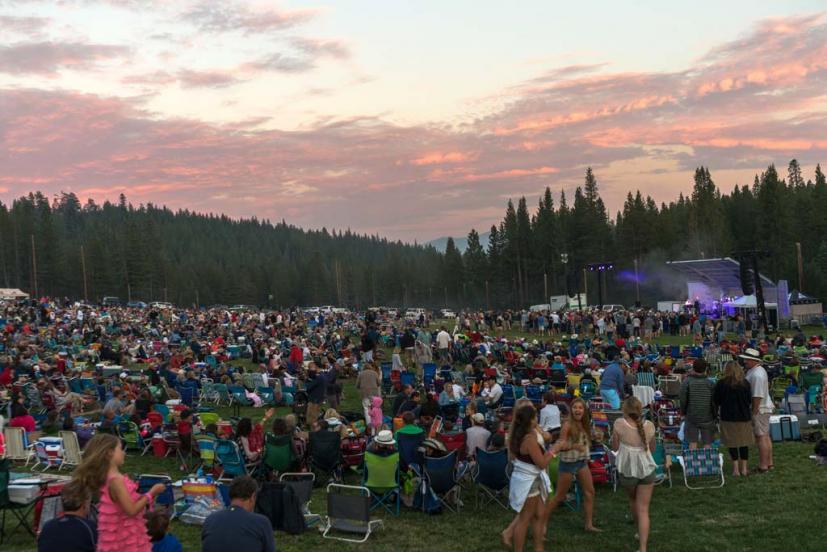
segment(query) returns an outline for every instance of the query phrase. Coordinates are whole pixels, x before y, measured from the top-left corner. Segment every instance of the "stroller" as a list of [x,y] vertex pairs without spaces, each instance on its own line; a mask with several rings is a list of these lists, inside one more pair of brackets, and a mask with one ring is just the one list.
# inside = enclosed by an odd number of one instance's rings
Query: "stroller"
[[302,390],[297,390],[293,396],[293,400],[292,411],[300,422],[304,422],[305,421],[308,404],[308,396],[306,392]]
[[362,435],[356,435],[344,438],[341,443],[341,452],[343,465],[346,467],[357,467],[361,466],[363,462],[367,444],[366,438]]
[[671,442],[680,442],[679,435],[680,429],[683,422],[683,416],[677,408],[662,407],[658,412],[657,417],[658,426],[664,441]]

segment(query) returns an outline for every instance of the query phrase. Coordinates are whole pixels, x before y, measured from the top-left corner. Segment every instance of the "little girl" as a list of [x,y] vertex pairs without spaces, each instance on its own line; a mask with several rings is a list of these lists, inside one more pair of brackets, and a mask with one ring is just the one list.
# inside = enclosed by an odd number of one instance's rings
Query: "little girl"
[[86,446],[82,462],[75,471],[74,478],[91,492],[100,494],[100,500],[98,518],[98,539],[97,552],[120,552],[127,550],[138,552],[151,552],[152,547],[143,516],[146,507],[151,505],[156,497],[165,491],[164,484],[156,484],[147,493],[142,495],[137,492],[137,484],[121,473],[119,468],[124,464],[125,455],[119,438],[110,434],[97,434]]
[[372,399],[371,406],[369,410],[370,420],[370,426],[371,426],[373,435],[377,434],[383,422],[383,417],[382,406],[383,402],[382,398],[378,396],[374,396]]

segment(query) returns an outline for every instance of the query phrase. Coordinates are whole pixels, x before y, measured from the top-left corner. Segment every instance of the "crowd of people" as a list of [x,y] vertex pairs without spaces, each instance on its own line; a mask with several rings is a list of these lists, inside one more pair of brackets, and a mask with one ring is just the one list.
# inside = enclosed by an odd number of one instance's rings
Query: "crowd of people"
[[[733,476],[749,475],[748,446],[758,443],[758,473],[774,469],[768,417],[775,407],[769,388],[773,377],[793,377],[768,366],[767,359],[785,359],[786,365],[827,359],[821,340],[802,336],[753,339],[742,333],[729,340],[719,321],[697,315],[649,311],[523,312],[460,312],[452,325],[434,326],[425,318],[405,321],[378,311],[305,313],[299,309],[275,311],[101,307],[47,299],[1,304],[0,399],[9,427],[22,428],[29,441],[73,430],[84,450],[83,461],[63,491],[65,516],[47,523],[39,539],[40,550],[56,550],[57,535],[70,534],[80,549],[114,550],[127,542],[133,550],[176,550],[174,537],[166,532],[168,517],[141,515],[164,490],[163,484],[140,494],[135,483],[121,471],[124,461],[123,423],[133,423],[147,440],[159,431],[155,409],[173,402],[174,431],[185,454],[199,456],[198,438],[233,439],[252,475],[263,481],[271,476],[266,442],[288,442],[290,471],[334,465],[346,440],[366,454],[385,456],[400,452],[399,440],[420,435],[425,456],[447,456],[456,450],[464,469],[474,466],[476,451],[505,452],[512,463],[509,505],[518,513],[502,534],[504,545],[523,551],[530,526],[535,549],[541,550],[554,510],[568,499],[575,479],[582,494],[585,531],[601,531],[594,523],[595,495],[590,459],[596,442],[616,452],[619,483],[627,489],[631,515],[637,524],[640,551],[648,549],[649,504],[656,479],[652,455],[659,430],[650,418],[654,400],[672,400],[685,418],[681,440],[690,448],[710,446],[720,437],[733,462]],[[253,514],[258,482],[241,474],[230,485],[231,508],[209,517],[203,528],[204,550],[273,550],[273,534],[269,519]],[[241,417],[228,428],[202,422],[198,402],[209,403],[214,383],[243,389],[238,400],[253,406],[293,405],[293,413],[278,417],[274,408],[261,408],[262,415]],[[655,378],[678,375],[679,389],[639,397],[634,388],[647,372]],[[343,380],[354,377],[362,411],[342,410]],[[675,349],[654,344],[656,335],[693,335],[695,346]],[[622,412],[609,428],[599,428],[590,418],[596,408]],[[501,332],[519,324],[528,336],[508,339]],[[245,548],[227,529],[244,526]],[[97,527],[85,520],[92,501],[96,505]],[[557,483],[552,495],[548,464],[556,465]],[[403,502],[415,506],[416,493],[404,492]]]

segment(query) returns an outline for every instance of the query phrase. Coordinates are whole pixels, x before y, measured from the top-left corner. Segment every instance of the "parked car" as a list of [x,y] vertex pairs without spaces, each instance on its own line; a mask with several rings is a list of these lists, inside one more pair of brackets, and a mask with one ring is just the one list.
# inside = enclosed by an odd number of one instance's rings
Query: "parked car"
[[150,307],[160,309],[173,309],[174,307],[171,303],[167,302],[163,302],[157,301],[149,304]]
[[137,308],[144,309],[148,306],[145,302],[141,301],[129,301],[126,306],[129,308]]
[[446,319],[452,319],[456,318],[456,314],[453,310],[449,309],[443,309],[441,311],[440,310],[441,318]]
[[104,296],[101,305],[106,306],[118,306],[122,304],[121,300],[115,296]]

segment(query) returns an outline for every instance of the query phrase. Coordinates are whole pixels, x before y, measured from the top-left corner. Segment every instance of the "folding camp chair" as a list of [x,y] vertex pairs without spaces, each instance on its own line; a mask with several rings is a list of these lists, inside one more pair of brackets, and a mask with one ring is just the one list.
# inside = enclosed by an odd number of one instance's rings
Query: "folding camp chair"
[[77,435],[74,431],[60,431],[58,436],[62,439],[63,447],[63,457],[59,469],[63,469],[63,467],[74,467],[80,464],[82,457],[82,451],[80,448]]
[[402,372],[400,375],[400,382],[402,387],[405,387],[407,385],[411,385],[412,387],[416,387],[416,377],[415,373],[411,372]]
[[246,396],[245,387],[238,385],[228,386],[228,391],[230,392],[232,400],[232,404],[236,405],[245,406],[252,406],[253,402]]
[[465,458],[466,454],[466,433],[462,431],[451,433],[441,433],[436,436],[445,446],[448,452],[457,451],[458,459],[461,460]]
[[222,383],[215,383],[213,387],[215,394],[215,404],[220,407],[222,404],[231,405],[232,403],[232,397],[230,393],[227,385]]
[[678,375],[666,375],[658,377],[658,389],[666,396],[676,397],[680,394],[681,380]]
[[654,388],[656,387],[655,381],[655,377],[653,372],[645,372],[637,371],[637,384],[641,386],[648,386]]
[[508,491],[510,476],[508,472],[508,455],[506,449],[495,452],[490,452],[477,448],[475,452],[476,456],[476,465],[473,478],[477,486],[476,506],[478,510],[482,506],[495,502],[505,509],[509,511],[508,496]]
[[145,474],[141,474],[138,478],[138,492],[143,494],[149,491],[152,486],[159,483],[165,485],[165,491],[155,498],[155,504],[164,506],[168,508],[172,508],[175,501],[171,478],[165,475]]
[[201,387],[199,399],[199,403],[213,403],[217,402],[217,394],[215,390],[215,384],[213,380],[208,378],[201,378]]
[[540,405],[542,401],[543,391],[544,387],[537,385],[529,385],[525,387],[526,397],[536,406]]
[[197,405],[198,393],[198,388],[186,385],[177,386],[176,390],[180,397],[181,403],[189,407],[193,407]]
[[323,431],[319,431],[311,432],[308,444],[308,452],[311,470],[328,474],[334,482],[341,481],[342,462],[341,453],[341,438],[338,432],[321,430]]
[[203,429],[208,425],[211,424],[218,424],[221,418],[220,418],[219,414],[212,412],[199,412],[197,416]]
[[423,454],[420,448],[426,436],[424,433],[412,434],[396,433],[397,444],[400,456],[400,464],[402,470],[412,466],[421,466],[424,460]]
[[248,467],[245,463],[238,446],[235,442],[225,439],[220,439],[216,444],[215,453],[216,457],[222,468],[219,478],[223,477],[225,474],[234,477],[248,474]]
[[206,469],[211,470],[214,466],[216,458],[216,445],[217,439],[206,435],[200,435],[195,437],[195,442],[198,449],[202,469]]
[[170,422],[170,413],[169,409],[166,405],[158,404],[153,405],[153,411],[157,412],[163,416],[163,420],[165,424]]
[[[723,487],[725,482],[723,467],[724,456],[712,447],[694,449],[685,449],[682,455],[678,456],[678,461],[682,468],[684,476],[684,481],[687,488],[694,490],[706,488],[716,488]],[[690,479],[698,479],[698,484],[694,486],[690,485]]]
[[256,388],[256,392],[262,400],[263,405],[271,406],[275,406],[276,402],[273,388],[261,386]]
[[[327,517],[326,526],[322,536],[326,538],[349,542],[362,543],[367,541],[375,526],[382,527],[382,520],[370,520],[371,492],[366,487],[345,485],[330,483],[327,488]],[[362,539],[349,538],[333,535],[332,531],[351,533],[362,535]]]
[[670,466],[671,462],[666,452],[663,441],[657,438],[655,451],[652,454],[654,460],[657,465],[656,472],[656,477],[655,484],[657,485],[667,481],[670,488],[672,487],[672,482]]
[[515,395],[514,387],[512,385],[504,384],[500,386],[502,390],[502,395],[500,401],[500,406],[510,408],[514,406],[516,400]]
[[308,515],[314,515],[310,513],[309,507],[312,497],[313,487],[315,479],[315,474],[308,472],[287,472],[280,474],[279,481],[285,483],[287,486],[292,487],[296,495],[299,499],[302,505],[302,510],[306,520]]
[[297,468],[297,460],[293,451],[293,439],[292,435],[281,435],[277,436],[268,432],[265,436],[264,451],[262,458],[263,465],[268,469],[278,473],[286,473]]
[[[458,512],[461,506],[460,493],[461,488],[456,477],[456,470],[457,456],[456,452],[452,452],[442,458],[429,457],[425,457],[424,468],[424,474],[431,489],[445,507],[454,512]],[[454,495],[454,504],[452,505],[448,500],[449,495]]]
[[118,434],[124,445],[124,449],[128,450],[132,449],[141,451],[142,456],[148,451],[151,445],[145,442],[141,435],[138,427],[134,422],[128,421],[123,421],[118,426]]
[[25,429],[17,427],[5,427],[3,431],[6,447],[6,451],[5,458],[9,460],[18,461],[24,461],[24,465],[28,466],[29,461],[35,459],[35,454],[33,446],[28,443]]
[[597,386],[593,380],[580,380],[579,387],[579,394],[582,399],[586,401],[590,400],[597,395]]
[[[371,497],[371,511],[380,506],[393,515],[399,515],[400,505],[399,460],[399,452],[386,456],[381,456],[369,452],[364,455],[364,469],[363,486],[369,489]],[[392,501],[395,497],[395,509]]]
[[[2,512],[0,519],[0,545],[2,545],[6,536],[11,536],[18,528],[22,527],[27,530],[30,535],[35,539],[35,533],[29,521],[29,518],[40,499],[39,495],[34,500],[30,500],[23,503],[11,501],[9,494],[10,476],[10,472],[11,462],[7,457],[6,459],[0,459],[0,512]],[[17,523],[7,531],[6,528],[6,511],[11,511],[13,518],[9,521],[9,526],[16,519]],[[45,483],[40,483],[41,492]]]
[[424,363],[423,366],[423,383],[426,390],[432,390],[434,386],[434,382],[436,375],[437,365],[433,363]]

